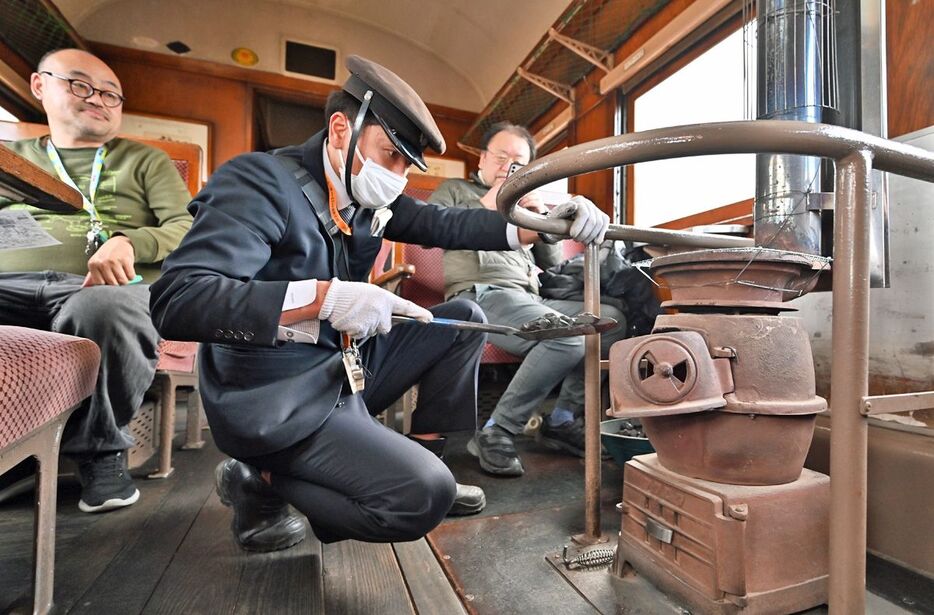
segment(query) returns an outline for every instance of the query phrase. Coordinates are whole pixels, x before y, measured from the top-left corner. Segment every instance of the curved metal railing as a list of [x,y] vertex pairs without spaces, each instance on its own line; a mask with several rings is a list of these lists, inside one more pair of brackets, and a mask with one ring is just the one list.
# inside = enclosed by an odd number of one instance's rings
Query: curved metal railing
[[[531,230],[567,236],[571,221],[551,219],[515,206],[519,199],[533,190],[554,180],[613,167],[664,159],[735,153],[776,153],[825,157],[836,162],[832,344],[831,389],[831,493],[829,602],[831,614],[865,612],[866,516],[868,426],[861,409],[868,394],[871,172],[874,168],[934,183],[934,153],[838,126],[792,121],[762,120],[691,125],[645,131],[583,143],[538,159],[509,177],[498,192],[497,208],[508,221]],[[599,336],[587,336],[585,362],[586,446],[585,494],[585,533],[578,539],[590,543],[600,539]],[[751,239],[698,234],[611,224],[606,238],[708,248],[752,246]],[[588,246],[585,255],[585,310],[599,314],[599,265],[596,246]]]

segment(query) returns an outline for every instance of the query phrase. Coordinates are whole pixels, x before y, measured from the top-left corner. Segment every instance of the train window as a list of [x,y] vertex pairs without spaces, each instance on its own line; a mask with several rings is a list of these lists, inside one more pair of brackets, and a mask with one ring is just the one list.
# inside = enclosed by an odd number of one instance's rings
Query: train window
[[8,121],[15,122],[20,121],[14,115],[5,109],[0,105],[0,121]]
[[[743,30],[739,29],[633,100],[632,130],[637,131],[688,124],[738,120],[746,119]],[[635,165],[633,173],[633,204],[634,224],[641,226],[652,226],[753,197],[755,189],[755,155],[721,155],[659,161]],[[754,92],[754,85],[750,84],[750,91]]]

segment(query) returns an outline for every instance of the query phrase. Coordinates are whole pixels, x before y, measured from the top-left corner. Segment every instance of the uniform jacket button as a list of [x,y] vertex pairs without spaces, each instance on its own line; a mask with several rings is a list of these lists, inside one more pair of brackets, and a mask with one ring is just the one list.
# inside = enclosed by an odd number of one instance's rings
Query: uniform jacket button
[[219,338],[223,337],[223,330],[220,329],[216,329],[214,332],[214,336],[215,338]]
[[232,339],[233,337],[233,331],[231,330],[225,330],[224,333],[224,338],[227,339]]
[[236,331],[234,334],[234,339],[237,340],[242,340],[243,338],[243,332],[241,331]]
[[243,337],[244,341],[250,341],[254,338],[254,334],[253,333],[248,331],[243,334]]

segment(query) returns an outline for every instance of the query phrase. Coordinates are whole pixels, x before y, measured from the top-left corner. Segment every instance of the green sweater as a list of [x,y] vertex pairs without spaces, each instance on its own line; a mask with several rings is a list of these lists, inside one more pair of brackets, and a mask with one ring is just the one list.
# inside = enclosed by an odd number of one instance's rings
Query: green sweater
[[[130,140],[117,138],[107,143],[107,152],[94,204],[107,234],[127,236],[135,251],[135,270],[149,283],[159,277],[161,262],[178,244],[191,226],[192,220],[186,209],[191,197],[175,166],[164,152]],[[60,213],[35,208],[0,198],[0,208],[26,209],[61,245],[47,247],[0,251],[0,272],[55,270],[83,275],[87,273],[86,234],[89,228],[89,217],[86,212]],[[86,196],[96,148],[58,149],[67,173]],[[12,150],[57,177],[45,149],[46,137],[5,144]]]
[[[477,284],[486,284],[519,289],[534,294],[539,292],[538,267],[545,269],[559,263],[563,259],[560,245],[538,243],[531,247],[524,247],[520,250],[494,251],[446,250],[443,257],[445,290],[446,299],[460,292],[472,289]],[[450,207],[471,208],[485,208],[479,199],[488,192],[489,187],[483,185],[474,178],[470,180],[450,179],[442,183],[429,198],[428,202]]]

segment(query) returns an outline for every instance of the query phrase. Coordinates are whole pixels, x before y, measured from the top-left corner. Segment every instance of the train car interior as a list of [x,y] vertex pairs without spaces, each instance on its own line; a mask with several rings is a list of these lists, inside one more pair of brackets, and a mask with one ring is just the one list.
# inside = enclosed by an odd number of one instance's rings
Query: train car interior
[[445,615],[604,614],[934,614],[934,247],[934,0],[0,0],[0,613]]

